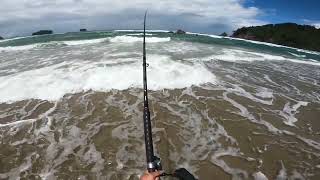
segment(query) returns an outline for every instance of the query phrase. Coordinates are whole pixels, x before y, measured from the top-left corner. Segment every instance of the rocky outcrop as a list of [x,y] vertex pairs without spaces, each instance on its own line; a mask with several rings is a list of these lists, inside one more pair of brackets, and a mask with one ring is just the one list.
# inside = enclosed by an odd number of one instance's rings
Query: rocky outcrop
[[35,35],[42,35],[49,34],[53,34],[53,31],[51,30],[41,30],[39,31],[38,31],[34,33],[32,33],[33,37]]
[[219,35],[225,37],[229,35],[225,32],[224,31],[222,34]]
[[0,36],[0,40],[3,40],[4,38]]
[[180,29],[179,28],[176,32],[176,34],[186,34],[186,32]]
[[79,32],[86,32],[88,30],[84,28],[79,30],[81,31]]

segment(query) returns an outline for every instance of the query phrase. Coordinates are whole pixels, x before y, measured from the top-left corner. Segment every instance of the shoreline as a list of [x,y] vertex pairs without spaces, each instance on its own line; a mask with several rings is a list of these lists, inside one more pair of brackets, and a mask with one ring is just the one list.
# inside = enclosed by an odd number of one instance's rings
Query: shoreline
[[[186,34],[191,35],[195,35],[206,36],[211,38],[226,39],[232,40],[243,41],[252,43],[256,44],[265,45],[273,47],[278,47],[291,49],[296,50],[300,52],[312,54],[316,55],[320,55],[320,52],[304,49],[297,48],[288,46],[271,43],[267,42],[251,40],[241,38],[237,38],[228,36],[222,36],[211,34],[202,33],[192,32],[186,32]],[[90,33],[109,32],[143,32],[143,30],[134,30],[126,29],[128,30],[123,29],[119,29],[117,30],[105,30],[107,31],[100,30],[96,30],[84,32],[74,32],[56,33],[43,35],[27,36],[22,36],[11,38],[0,40],[0,43],[9,41],[27,38],[34,37],[48,36],[57,35],[62,35],[70,33]],[[167,30],[146,30],[146,32],[163,33],[168,33],[171,31]]]

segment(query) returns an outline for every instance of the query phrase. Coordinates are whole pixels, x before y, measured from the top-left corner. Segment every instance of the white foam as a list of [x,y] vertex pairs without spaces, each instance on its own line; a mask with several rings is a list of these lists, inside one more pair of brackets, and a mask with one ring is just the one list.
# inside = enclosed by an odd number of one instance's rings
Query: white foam
[[287,178],[287,174],[286,169],[282,161],[280,161],[281,163],[281,168],[276,178],[276,180],[286,180]]
[[[142,32],[145,30],[113,30],[116,32]],[[146,32],[152,32],[150,33],[155,32],[153,33],[160,32],[170,32],[167,30],[146,30]]]
[[255,172],[253,175],[253,176],[255,180],[268,180],[268,179],[265,174],[263,174],[260,170],[259,172]]
[[297,51],[306,53],[311,54],[320,55],[320,52],[319,52],[308,50],[301,49],[287,46],[281,45],[265,42],[250,40],[238,38],[230,37],[224,37],[228,39],[235,40],[244,41],[256,44],[260,44],[270,46],[277,47],[281,47],[291,49],[297,50]]
[[294,179],[305,180],[305,179],[300,173],[295,170],[292,172],[292,174],[289,179]]
[[63,41],[54,41],[43,43],[37,43],[28,45],[18,46],[14,46],[0,47],[0,52],[3,51],[23,51],[32,49],[40,47],[46,45],[58,44],[63,44],[71,46],[81,45],[88,44],[96,44],[101,43],[107,40],[107,38],[99,38],[99,39],[81,40]]
[[258,91],[255,95],[262,98],[273,98],[273,92],[269,89],[263,87],[259,87],[261,88],[258,88]]
[[306,64],[318,66],[320,66],[320,62],[319,61],[309,60],[311,59],[307,60],[303,60],[291,59],[285,59],[287,60],[295,63]]
[[22,36],[24,37],[19,37],[9,38],[1,40],[0,41],[1,42],[5,42],[15,40],[27,38],[32,37],[34,36]]
[[247,61],[251,62],[254,61],[273,60],[287,60],[287,59],[281,56],[274,55],[262,53],[260,53],[248,51],[236,49],[224,49],[218,54],[212,55],[208,57],[204,58],[211,60],[211,59],[215,60],[219,60],[232,62],[243,61]]
[[218,60],[231,62],[248,61],[246,62],[261,61],[267,61],[265,60],[272,61],[289,61],[291,62],[304,64],[315,65],[320,66],[320,62],[313,60],[312,60],[304,59],[306,60],[288,58],[283,56],[270,54],[264,53],[253,52],[245,50],[233,49],[224,49],[218,54],[216,54],[203,58],[205,61],[214,60]]
[[17,126],[21,124],[30,123],[32,123],[36,121],[38,119],[28,119],[26,120],[15,121],[13,122],[4,124],[0,124],[0,128],[11,126]]
[[[0,77],[0,102],[7,102],[16,101],[33,98],[47,100],[57,100],[67,93],[73,93],[90,90],[105,91],[113,89],[125,90],[131,87],[142,88],[142,63],[140,59],[132,59],[133,63],[129,63],[118,65],[101,67],[89,62],[79,63],[72,62],[66,63],[66,62],[38,69],[27,71],[6,76]],[[171,89],[188,87],[194,85],[200,85],[208,82],[215,83],[215,76],[201,64],[188,65],[178,62],[172,60],[166,56],[150,55],[147,60],[150,65],[148,69],[148,87],[153,90],[167,88]]]
[[298,103],[291,106],[290,107],[290,103],[286,103],[282,111],[279,112],[279,115],[285,118],[284,124],[291,126],[295,126],[295,124],[298,120],[295,116],[298,112],[297,110],[302,106],[307,106],[308,104],[308,102],[300,101]]
[[32,49],[36,47],[38,45],[36,44],[32,44],[30,45],[18,46],[14,46],[0,47],[0,52],[3,51],[22,51]]
[[307,56],[305,55],[301,55],[293,53],[289,53],[291,52],[288,53],[296,57],[305,58]]
[[218,39],[224,38],[226,37],[222,36],[208,34],[200,33],[186,32],[186,34],[197,35],[206,36],[214,38],[220,38]]
[[257,44],[261,44],[275,47],[279,47],[292,48],[292,47],[285,46],[271,43],[258,41],[244,39],[240,38],[230,37],[225,37],[228,39],[235,40],[244,41]]
[[[273,133],[280,133],[281,131],[275,127],[270,123],[261,119],[259,120],[256,119],[253,114],[250,113],[247,108],[242,105],[234,100],[228,97],[228,92],[224,92],[223,95],[223,99],[230,103],[236,108],[240,110],[241,111],[236,114],[238,114],[243,117],[244,117],[254,123],[263,125],[268,128],[269,131]],[[239,95],[247,97],[250,97],[250,94],[249,96],[245,94],[237,94]],[[233,91],[233,89],[229,89],[228,91]]]
[[295,49],[300,52],[312,54],[316,55],[320,55],[320,52],[313,51],[300,49],[294,48]]
[[[124,35],[122,36],[118,36],[110,38],[110,42],[115,43],[129,43],[142,42],[143,40],[143,38],[141,37],[135,37]],[[172,39],[169,37],[164,38],[152,37],[147,37],[146,40],[147,43],[153,43],[164,42],[168,42]]]
[[97,39],[83,40],[64,41],[62,41],[63,44],[70,45],[76,45],[91,44],[95,44],[103,42],[107,40],[107,38],[101,38]]
[[[320,52],[319,52],[308,50],[301,49],[287,46],[281,45],[276,44],[272,43],[257,41],[244,39],[240,38],[236,38],[227,36],[221,36],[208,34],[196,33],[191,32],[187,32],[187,34],[196,34],[204,36],[212,37],[213,38],[220,38],[218,39],[224,38],[232,40],[244,41],[256,44],[260,44],[275,47],[281,47],[291,49],[293,49],[299,52],[307,53],[309,54],[320,55]],[[304,55],[298,55],[302,57]],[[293,53],[292,55],[294,55]]]
[[[125,34],[128,36],[143,36],[144,34],[142,33],[134,33],[130,34]],[[154,35],[150,33],[146,33],[145,35],[147,36],[151,36]]]
[[275,47],[281,47],[291,49],[297,50],[297,51],[310,54],[320,55],[320,52],[319,52],[308,50],[301,49],[287,46],[283,45],[276,44],[272,43],[257,41],[245,39],[232,37],[228,36],[222,36],[207,34],[197,33],[187,32],[187,34],[196,34],[210,37],[215,38],[224,38],[232,40],[244,41],[256,44],[260,44]]
[[32,163],[34,159],[39,158],[39,155],[34,152],[33,152],[23,159],[22,163],[17,167],[13,168],[8,172],[3,174],[0,173],[0,178],[2,178],[7,179],[5,178],[14,179],[20,179],[20,173],[27,171],[31,169],[33,164]]

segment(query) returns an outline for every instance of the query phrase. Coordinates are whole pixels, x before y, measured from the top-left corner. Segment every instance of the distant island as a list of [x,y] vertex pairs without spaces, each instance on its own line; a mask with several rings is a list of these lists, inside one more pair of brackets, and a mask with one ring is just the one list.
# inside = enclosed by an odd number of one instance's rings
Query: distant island
[[0,40],[3,40],[4,38],[0,36]]
[[81,31],[79,32],[86,32],[88,30],[84,28],[83,28],[79,30]]
[[32,36],[37,35],[42,35],[49,34],[53,34],[53,31],[51,30],[41,30],[39,31],[38,31],[34,33],[32,33]]
[[183,30],[182,29],[178,29],[176,32],[176,34],[185,34],[187,33]]
[[225,32],[224,31],[222,34],[219,35],[225,37],[229,35]]
[[243,27],[234,31],[231,37],[233,37],[251,40],[266,42],[282,45],[309,50],[320,51],[320,29],[315,28],[314,26],[306,25],[300,25],[293,23],[285,23],[281,24],[269,24],[261,26]]

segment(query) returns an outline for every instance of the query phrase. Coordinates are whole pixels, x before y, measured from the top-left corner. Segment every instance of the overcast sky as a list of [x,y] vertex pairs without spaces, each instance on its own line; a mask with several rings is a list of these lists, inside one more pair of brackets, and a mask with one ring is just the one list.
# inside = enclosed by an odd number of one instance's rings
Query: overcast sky
[[[141,29],[144,12],[147,8],[149,13],[148,20],[148,29],[156,29],[173,30],[180,28],[187,31],[217,34],[221,33],[225,31],[229,33],[238,28],[244,26],[260,25],[274,22],[269,17],[277,17],[278,8],[266,8],[253,0],[1,0],[0,7],[0,36],[7,37],[29,35],[33,32],[42,29],[51,29],[57,33],[72,31],[77,31],[81,28],[86,28],[90,30],[134,29]],[[315,24],[319,22],[305,17],[304,22],[310,24]]]

